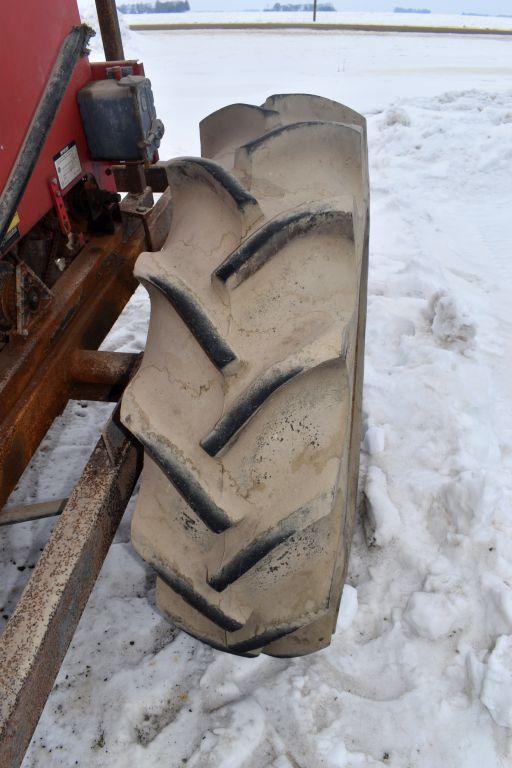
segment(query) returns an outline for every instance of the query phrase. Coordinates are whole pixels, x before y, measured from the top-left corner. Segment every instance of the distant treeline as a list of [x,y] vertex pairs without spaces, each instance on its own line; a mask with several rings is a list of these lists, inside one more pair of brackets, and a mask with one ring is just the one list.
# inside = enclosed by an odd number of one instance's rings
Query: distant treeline
[[496,18],[512,18],[512,14],[492,14],[481,12],[462,12],[462,15],[465,16],[485,17],[489,17],[489,15]]
[[190,10],[190,6],[188,0],[169,0],[165,1],[156,0],[155,5],[141,2],[124,4],[116,6],[121,13],[133,14],[148,13],[174,13],[188,11]]
[[[285,12],[313,12],[313,3],[301,4],[287,4],[275,3],[272,8],[265,8],[264,10],[268,12],[278,11]],[[317,11],[336,11],[336,8],[330,3],[317,3]]]
[[403,13],[426,14],[430,14],[432,10],[428,9],[421,9],[411,8],[399,7],[395,7],[394,10],[395,13]]

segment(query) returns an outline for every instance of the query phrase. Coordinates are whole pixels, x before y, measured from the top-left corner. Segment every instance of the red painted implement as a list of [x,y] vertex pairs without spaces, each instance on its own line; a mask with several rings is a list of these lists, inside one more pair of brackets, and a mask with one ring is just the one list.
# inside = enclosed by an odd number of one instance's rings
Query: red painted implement
[[[0,91],[0,190],[4,189],[17,155],[26,135],[38,103],[43,93],[61,44],[71,28],[81,23],[76,0],[27,0],[22,3],[7,3],[2,5],[1,18],[0,47],[2,51],[2,87]],[[88,57],[82,57],[76,64],[73,74],[38,161],[32,173],[18,210],[20,236],[25,235],[54,206],[47,182],[55,175],[55,157],[66,147],[75,142],[83,173],[93,173],[102,188],[115,190],[112,178],[106,175],[107,163],[92,163],[89,158],[86,140],[76,101],[76,93],[93,78]],[[62,189],[64,195],[79,180],[78,176]]]
[[[41,505],[38,511],[17,509],[15,516],[3,507],[49,427],[71,398],[117,402],[138,361],[138,356],[97,350],[136,287],[132,267],[141,250],[160,248],[170,225],[170,201],[164,167],[157,172],[158,184],[151,185],[153,166],[143,161],[128,163],[91,160],[76,94],[88,83],[128,73],[137,76],[145,74],[141,63],[124,60],[114,0],[96,0],[107,63],[90,65],[85,47],[90,31],[80,21],[76,0],[26,0],[21,4],[5,4],[0,12],[0,48],[3,54],[0,95],[0,526],[49,514],[63,513],[0,639],[0,765],[5,768],[19,767],[141,468],[141,450],[112,417],[67,504]],[[151,186],[163,194],[154,206]],[[131,192],[122,203],[117,191]]]

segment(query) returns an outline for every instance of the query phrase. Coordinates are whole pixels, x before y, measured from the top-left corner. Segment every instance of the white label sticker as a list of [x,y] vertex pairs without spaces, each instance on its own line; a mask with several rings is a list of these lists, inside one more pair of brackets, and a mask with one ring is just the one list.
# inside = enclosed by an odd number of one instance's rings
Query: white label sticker
[[53,158],[61,190],[66,187],[82,173],[82,169],[75,142],[72,142],[65,147]]

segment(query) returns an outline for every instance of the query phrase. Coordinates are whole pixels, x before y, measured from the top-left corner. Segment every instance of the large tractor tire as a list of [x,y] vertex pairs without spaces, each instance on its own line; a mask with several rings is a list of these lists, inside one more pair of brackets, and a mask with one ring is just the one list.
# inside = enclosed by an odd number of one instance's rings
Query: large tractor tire
[[335,626],[346,570],[355,512],[359,461],[368,246],[368,185],[365,119],[343,105],[310,95],[271,96],[262,107],[238,104],[217,111],[201,122],[202,158],[180,157],[167,165],[174,210],[170,232],[162,251],[140,255],[134,271],[151,296],[151,317],[146,350],[139,370],[124,394],[121,419],[145,448],[145,462],[141,488],[132,524],[132,541],[137,551],[157,572],[156,604],[177,626],[214,647],[242,655],[294,656],[310,653],[328,645]]

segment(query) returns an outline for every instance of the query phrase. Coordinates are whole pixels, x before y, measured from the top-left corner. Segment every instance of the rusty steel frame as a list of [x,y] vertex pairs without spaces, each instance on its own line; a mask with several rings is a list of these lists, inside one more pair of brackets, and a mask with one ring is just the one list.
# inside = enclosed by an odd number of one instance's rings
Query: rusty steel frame
[[121,61],[125,59],[115,0],[95,0],[96,8],[106,61]]
[[136,287],[133,271],[135,260],[144,249],[158,250],[166,238],[171,219],[171,198],[167,189],[154,206],[136,210],[129,195],[125,206],[121,203],[123,218],[113,234],[94,238],[85,246],[55,285],[52,299],[28,336],[15,336],[0,352],[0,525],[50,514],[62,514],[0,639],[0,765],[4,768],[19,768],[79,620],[142,467],[142,449],[119,423],[117,407],[69,499],[61,511],[59,503],[54,509],[26,510],[3,506],[51,424],[72,398],[116,402],[137,365],[141,355],[97,350]]
[[136,482],[142,466],[142,449],[127,435],[118,420],[116,409],[73,491],[0,640],[0,765],[4,768],[19,768],[89,596]]
[[124,225],[118,224],[114,234],[94,238],[82,250],[60,278],[55,288],[53,299],[31,333],[27,337],[15,336],[0,352],[0,522],[3,507],[31,458],[56,416],[60,414],[70,399],[116,401],[128,379],[135,360],[134,356],[96,351],[137,286],[132,270],[137,257],[146,247],[155,250],[161,246],[166,236],[170,222],[170,197],[165,193],[154,207],[137,217],[131,217],[130,236],[125,242]]
[[3,508],[0,520],[0,526],[10,525],[16,523],[27,522],[58,515],[62,512],[68,500],[67,498],[61,498],[48,501],[17,505],[13,505]]
[[[139,355],[99,351],[98,348],[137,286],[132,267],[143,249],[158,250],[166,238],[171,219],[170,191],[163,186],[161,199],[153,206],[150,189],[133,189],[142,195],[129,195],[121,205],[122,219],[111,235],[96,237],[89,241],[60,278],[44,310],[34,321],[29,334],[14,336],[0,352],[0,525],[38,518],[52,513],[61,515],[0,639],[0,765],[4,768],[19,768],[65,655],[142,468],[143,450],[119,422],[117,406],[69,499],[27,507],[3,507],[27,465],[54,420],[64,409],[69,399],[117,401],[138,363]],[[114,0],[95,0],[107,60],[125,59]]]
[[[164,192],[169,186],[168,169],[169,161],[159,161],[153,164],[141,166],[140,163],[136,169],[127,164],[114,165],[112,168],[116,184],[116,188],[120,191],[124,191],[137,192],[143,182],[150,187],[153,192]],[[135,171],[144,176],[143,180],[136,177]]]

